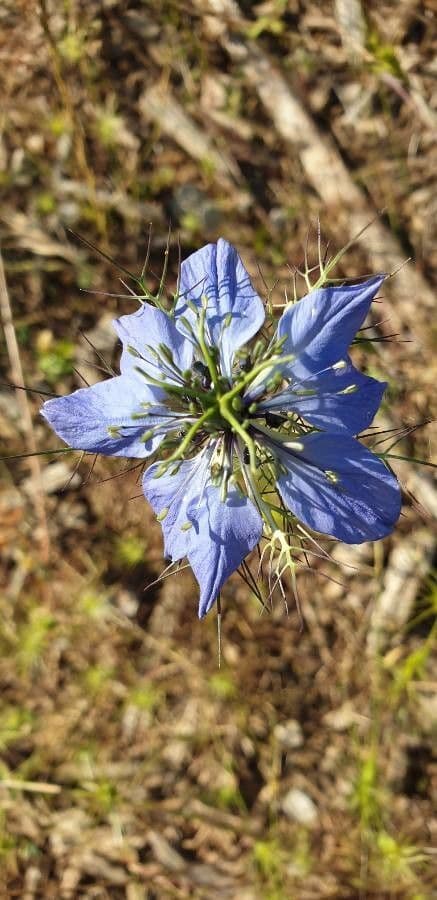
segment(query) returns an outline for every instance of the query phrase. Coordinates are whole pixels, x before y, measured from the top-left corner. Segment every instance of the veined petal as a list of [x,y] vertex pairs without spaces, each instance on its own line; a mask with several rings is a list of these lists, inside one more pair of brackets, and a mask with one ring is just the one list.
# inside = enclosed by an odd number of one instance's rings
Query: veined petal
[[235,487],[229,487],[225,501],[220,500],[220,489],[211,483],[209,475],[210,452],[182,462],[173,475],[167,473],[156,479],[157,465],[150,466],[143,478],[143,488],[145,495],[160,518],[164,537],[165,555],[175,561],[187,556],[200,588],[199,617],[203,617],[213,605],[224,583],[258,542],[262,533],[262,520],[254,505]]
[[[208,244],[182,262],[180,284],[180,298],[176,306],[176,323],[183,315],[196,331],[196,316],[186,301],[200,308],[202,297],[207,296],[208,302],[206,316],[209,333],[210,343],[219,347],[222,373],[231,376],[233,353],[249,341],[262,326],[265,316],[263,303],[253,288],[248,274],[235,248],[225,240],[220,238],[216,244]],[[178,323],[178,328],[184,332],[184,323]]]
[[[123,345],[123,350],[120,362],[120,369],[122,373],[129,374],[135,373],[138,378],[137,368],[141,368],[153,377],[159,380],[166,380],[170,383],[178,383],[176,378],[172,377],[170,368],[162,367],[148,348],[152,349],[159,353],[159,344],[165,345],[171,353],[176,367],[182,371],[190,368],[193,357],[193,349],[191,344],[177,329],[174,322],[170,316],[158,309],[148,304],[144,304],[135,313],[123,316],[113,322],[114,328]],[[130,352],[130,347],[142,358],[138,358]]]
[[303,523],[319,532],[332,536],[347,543],[359,543],[383,538],[391,532],[399,516],[401,507],[401,494],[398,482],[380,459],[352,437],[341,434],[320,434],[298,437],[303,447],[302,451],[287,451],[285,447],[274,444],[274,451],[286,471],[277,478],[278,489],[285,503]]
[[191,524],[189,520],[187,511],[189,504],[198,500],[201,494],[209,473],[207,468],[212,454],[200,454],[189,460],[174,464],[165,474],[156,477],[161,464],[152,464],[144,474],[142,484],[144,493],[160,520],[164,539],[164,555],[174,561],[178,561],[189,553]]
[[[147,387],[133,379],[122,375],[98,383],[90,387],[77,390],[69,395],[47,400],[40,411],[58,436],[73,448],[113,456],[141,458],[149,456],[161,442],[163,435],[145,441],[140,440],[145,431],[158,422],[164,423],[164,418],[143,418],[136,420],[132,418],[133,414],[142,412],[141,402],[153,402],[154,398]],[[154,415],[169,416],[169,411],[163,406],[154,406]]]
[[346,358],[344,368],[326,372],[318,376],[312,376],[289,386],[279,393],[258,404],[258,412],[295,412],[314,426],[324,430],[357,434],[370,425],[380,405],[384,391],[387,385],[363,374],[353,366],[350,360]]
[[293,305],[286,308],[278,324],[278,338],[286,337],[282,353],[295,355],[295,359],[283,369],[284,377],[303,378],[309,374],[314,374],[344,358],[356,333],[363,323],[370,307],[371,303],[386,276],[378,275],[360,284],[321,288],[312,292]]
[[220,500],[220,488],[209,484],[200,503],[190,508],[189,517],[193,524],[190,549],[188,555],[189,561],[200,587],[199,614],[200,619],[210,610],[227,578],[238,568],[243,560],[259,541],[262,533],[262,519],[252,502],[234,486],[229,489],[225,501]]

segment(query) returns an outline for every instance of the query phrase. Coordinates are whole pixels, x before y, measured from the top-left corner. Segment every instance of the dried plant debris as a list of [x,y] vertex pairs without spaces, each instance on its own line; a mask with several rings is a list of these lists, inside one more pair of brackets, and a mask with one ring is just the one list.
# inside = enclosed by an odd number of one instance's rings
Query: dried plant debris
[[[37,414],[43,400],[105,378],[119,362],[108,321],[135,310],[130,291],[144,263],[152,220],[147,272],[153,292],[159,285],[169,222],[173,235],[167,273],[168,291],[176,290],[178,235],[185,255],[221,235],[238,247],[259,296],[278,305],[293,294],[293,263],[305,268],[304,256],[317,260],[317,220],[331,256],[374,218],[374,223],[341,259],[334,275],[342,283],[358,271],[365,279],[377,264],[395,274],[376,304],[371,325],[351,348],[355,364],[373,378],[389,382],[381,423],[364,438],[373,451],[384,438],[398,455],[430,461],[435,450],[435,425],[415,426],[435,418],[436,166],[436,34],[433,2],[250,2],[166,0],[162,3],[5,1],[0,9],[2,252],[19,357],[37,448],[56,452],[42,460],[39,499],[44,507],[51,550],[47,563],[41,556],[34,494],[27,459],[3,459],[0,470],[0,893],[1,897],[138,900],[173,897],[214,898],[428,898],[435,882],[432,736],[435,718],[435,485],[432,468],[398,464],[406,503],[395,538],[342,551],[330,540],[309,554],[295,600],[290,582],[285,587],[288,611],[275,598],[272,612],[262,611],[250,588],[232,576],[224,591],[219,669],[215,615],[196,621],[196,584],[187,568],[162,580],[161,528],[139,497],[141,472],[129,463],[58,455],[60,446]],[[5,343],[0,345],[2,457],[15,457],[22,449],[26,427]]]

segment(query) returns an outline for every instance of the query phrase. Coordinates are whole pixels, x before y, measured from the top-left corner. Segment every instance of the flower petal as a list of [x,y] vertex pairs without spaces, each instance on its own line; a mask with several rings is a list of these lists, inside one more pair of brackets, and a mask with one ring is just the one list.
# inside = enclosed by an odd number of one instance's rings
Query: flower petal
[[[171,372],[166,367],[164,371],[148,348],[158,351],[159,345],[163,344],[172,354],[174,362],[177,368],[182,371],[190,368],[193,356],[193,349],[191,344],[177,329],[174,322],[170,316],[149,304],[144,304],[135,313],[123,316],[113,322],[114,328],[123,345],[123,350],[120,362],[120,369],[123,374],[133,374],[137,377],[141,377],[137,371],[138,366],[157,380],[166,380],[170,383],[177,381],[171,376]],[[129,346],[142,358],[140,359],[128,351]]]
[[187,509],[189,504],[199,498],[209,472],[207,467],[209,463],[211,454],[199,454],[192,459],[176,464],[160,477],[156,477],[161,464],[157,463],[150,466],[144,474],[142,484],[144,493],[154,511],[160,518],[164,539],[164,555],[173,561],[177,561],[188,555],[190,547],[190,528],[185,527],[189,524]]
[[183,462],[173,475],[165,474],[156,479],[157,465],[152,465],[143,476],[143,490],[153,509],[162,519],[161,523],[164,536],[164,553],[174,561],[187,557],[200,586],[199,617],[203,617],[213,605],[226,579],[238,568],[242,561],[258,542],[262,533],[262,519],[253,504],[234,487],[230,487],[225,501],[220,500],[220,489],[209,482],[209,465],[211,458],[211,452]]
[[262,518],[250,500],[235,487],[229,488],[225,502],[220,499],[220,489],[210,483],[207,487],[199,504],[189,510],[189,517],[193,524],[193,534],[190,538],[191,543],[188,555],[189,561],[200,587],[199,618],[203,617],[212,607],[224,583],[231,574],[237,570],[243,560],[259,541],[262,533]]
[[351,434],[358,434],[370,425],[380,405],[386,384],[365,375],[355,368],[347,357],[345,368],[327,371],[323,375],[310,377],[300,383],[292,384],[282,391],[258,405],[257,412],[295,412],[308,422],[321,429],[338,432],[345,431]]
[[303,445],[303,451],[287,450],[284,446],[274,445],[276,455],[287,471],[278,477],[277,486],[285,503],[303,523],[319,532],[330,535],[347,543],[359,543],[383,538],[391,532],[400,514],[401,502],[400,488],[396,479],[380,459],[352,437],[340,434],[312,434],[298,439]]
[[[154,398],[148,387],[124,375],[121,375],[98,383],[90,387],[78,390],[69,395],[49,400],[44,403],[41,412],[58,436],[73,448],[113,456],[141,458],[149,456],[161,442],[163,435],[153,438],[146,442],[142,441],[141,437],[147,429],[159,422],[164,425],[165,419],[169,414],[165,407],[155,406],[150,412],[154,414],[137,421],[131,417],[134,413],[143,412],[141,402],[153,402]],[[119,429],[118,437],[114,431],[112,437],[108,429]]]
[[285,377],[303,378],[310,374],[319,372],[344,358],[356,333],[364,321],[374,297],[386,276],[378,275],[360,284],[321,288],[310,293],[295,304],[286,308],[278,324],[278,338],[286,337],[282,354],[294,354],[296,358],[283,371]]
[[[200,308],[202,296],[208,297],[207,320],[211,344],[218,346],[220,351],[222,373],[231,376],[233,354],[239,348],[248,342],[261,327],[264,321],[265,313],[263,303],[253,288],[248,274],[235,248],[225,240],[220,238],[216,244],[208,244],[190,256],[181,266],[180,290],[181,296],[176,306],[176,317],[184,316],[196,330],[196,316],[186,301],[190,301]],[[177,326],[183,331],[185,326],[181,323]]]

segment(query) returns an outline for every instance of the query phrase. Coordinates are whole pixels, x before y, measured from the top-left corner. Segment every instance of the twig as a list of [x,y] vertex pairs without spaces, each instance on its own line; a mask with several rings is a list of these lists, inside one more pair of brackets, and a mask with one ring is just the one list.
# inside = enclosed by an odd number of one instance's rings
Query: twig
[[[39,523],[39,538],[41,558],[44,563],[48,562],[50,550],[50,540],[48,530],[44,493],[41,475],[41,468],[39,459],[37,455],[37,446],[29,403],[26,391],[16,389],[17,402],[21,410],[22,420],[22,425],[25,436],[26,447],[29,454],[29,470],[35,486],[35,491],[32,498],[36,516]],[[11,368],[11,376],[14,383],[20,385],[24,383],[24,378],[19,349],[14,326],[11,304],[9,298],[2,256],[0,248],[0,313],[4,331],[7,350]]]
[[0,788],[3,787],[8,789],[25,791],[33,793],[56,794],[61,793],[61,787],[58,785],[44,782],[28,781],[22,781],[14,779],[9,779],[0,779]]

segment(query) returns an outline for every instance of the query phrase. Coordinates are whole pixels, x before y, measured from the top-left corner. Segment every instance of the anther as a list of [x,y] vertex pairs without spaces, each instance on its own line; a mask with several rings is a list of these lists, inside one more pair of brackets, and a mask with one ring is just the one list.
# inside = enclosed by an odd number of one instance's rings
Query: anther
[[174,364],[174,360],[173,355],[171,351],[167,346],[162,343],[161,342],[158,346],[161,354],[167,361],[173,365]]
[[345,395],[352,394],[358,391],[358,387],[356,384],[352,384],[341,390],[337,393],[340,395]]
[[286,421],[286,417],[277,413],[267,412],[265,414],[265,421],[267,426],[273,428],[277,428],[281,426]]

